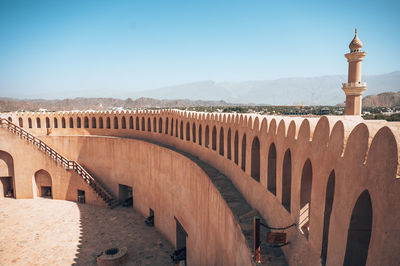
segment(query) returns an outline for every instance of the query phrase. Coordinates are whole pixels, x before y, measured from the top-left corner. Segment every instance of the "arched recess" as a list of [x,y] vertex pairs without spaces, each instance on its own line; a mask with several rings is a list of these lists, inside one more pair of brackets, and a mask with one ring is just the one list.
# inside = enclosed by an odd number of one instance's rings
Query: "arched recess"
[[125,116],[122,116],[121,121],[121,127],[122,129],[126,129],[126,120]]
[[156,125],[157,127],[156,117],[154,117],[153,120],[153,132],[156,132]]
[[143,116],[141,119],[141,130],[144,131],[145,131],[145,119]]
[[171,118],[171,126],[170,135],[173,136],[174,130],[174,120],[175,119]]
[[332,209],[334,197],[335,183],[335,172],[336,171],[332,170],[329,176],[326,189],[325,204],[324,215],[323,234],[322,238],[321,255],[321,259],[322,265],[326,264],[327,255],[328,241],[329,232],[330,220]]
[[199,128],[198,136],[199,140],[198,142],[201,147],[202,143],[202,126],[200,123]]
[[129,121],[129,129],[133,129],[134,127],[134,123],[133,118],[134,117],[130,116]]
[[35,183],[34,192],[34,196],[40,197],[53,198],[52,183],[52,179],[49,173],[42,169],[34,173],[34,185]]
[[192,139],[193,143],[196,143],[196,126],[194,122],[193,121],[192,128]]
[[77,117],[77,128],[81,128],[81,118],[79,117]]
[[177,139],[178,135],[178,119],[176,119],[175,122],[175,136]]
[[62,117],[62,128],[66,128],[66,121],[64,117]]
[[136,119],[136,128],[134,129],[139,130],[140,127],[139,118],[140,117],[136,117],[135,121]]
[[39,117],[37,118],[36,119],[36,124],[37,128],[41,128],[41,121]]
[[162,130],[163,124],[161,116],[159,119],[159,125],[158,132],[161,133],[162,133]]
[[186,124],[186,141],[190,141],[190,124],[188,121]]
[[114,129],[118,129],[118,119],[115,115],[114,120]]
[[244,134],[242,140],[242,157],[241,164],[241,168],[244,172],[246,169],[246,134]]
[[224,156],[224,130],[222,126],[220,129],[220,136],[219,140],[220,138],[219,145],[219,154],[223,156]]
[[181,119],[180,124],[180,139],[183,140],[183,122]]
[[352,212],[348,233],[344,262],[343,266],[360,265],[366,265],[367,260],[372,228],[373,218],[373,212],[371,198],[368,189],[361,193],[361,194],[357,200]]
[[22,127],[23,127],[23,119],[21,117],[17,120],[19,120],[19,126]]
[[252,144],[251,153],[251,174],[252,178],[258,182],[260,182],[260,143],[258,137],[254,137]]
[[31,128],[32,128],[32,119],[30,118],[28,118],[28,127]]
[[7,197],[15,197],[15,191],[14,172],[14,168],[13,157],[8,153],[4,151],[0,151],[0,198]]
[[47,116],[45,119],[45,124],[46,128],[50,128],[50,120]]
[[92,128],[96,128],[97,127],[96,118],[94,117],[92,117]]
[[239,160],[239,156],[238,152],[239,147],[238,132],[238,131],[235,132],[234,143],[234,160],[235,164],[237,164],[238,166]]
[[169,119],[170,118],[166,117],[165,124],[165,134],[168,134],[169,123]]
[[10,117],[9,116],[7,120],[10,120],[8,121],[12,122],[12,118]]
[[217,137],[216,128],[214,125],[212,132],[212,149],[216,151],[217,144],[216,141]]
[[290,149],[287,149],[284,155],[284,158],[282,168],[282,204],[288,212],[290,212],[291,204],[291,193],[292,173],[291,153]]
[[276,195],[276,152],[276,148],[274,143],[271,143],[268,154],[268,171],[267,186],[268,192],[269,190],[272,194]]
[[227,138],[227,159],[231,160],[231,130],[229,127]]
[[111,124],[110,117],[107,117],[106,122],[106,128],[109,129],[111,128]]
[[310,228],[310,219],[311,201],[312,179],[312,165],[310,159],[308,159],[304,164],[302,172],[301,184],[300,195],[300,206],[299,225],[299,229],[308,240]]
[[148,125],[147,130],[149,132],[151,132],[151,121],[150,116],[147,120],[147,127]]
[[89,128],[89,121],[88,117],[85,117],[84,120],[84,128]]
[[208,148],[209,148],[209,126],[207,125],[205,129],[205,147]]
[[54,128],[58,128],[58,122],[57,118],[54,118],[53,121]]
[[72,117],[70,117],[69,120],[69,126],[70,128],[74,128],[74,122]]
[[103,119],[100,115],[99,120],[99,128],[102,129],[103,129]]

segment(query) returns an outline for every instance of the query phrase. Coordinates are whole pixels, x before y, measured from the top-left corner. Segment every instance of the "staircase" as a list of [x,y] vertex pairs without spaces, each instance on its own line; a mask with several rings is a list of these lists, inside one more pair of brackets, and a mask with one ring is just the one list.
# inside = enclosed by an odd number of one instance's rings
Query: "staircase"
[[119,200],[114,197],[98,180],[76,161],[72,161],[67,159],[42,141],[38,138],[27,131],[9,121],[9,120],[0,117],[0,124],[2,128],[7,128],[9,132],[21,137],[21,138],[34,145],[53,159],[56,163],[61,165],[67,170],[74,170],[96,193],[106,204],[110,208],[114,208],[120,204]]

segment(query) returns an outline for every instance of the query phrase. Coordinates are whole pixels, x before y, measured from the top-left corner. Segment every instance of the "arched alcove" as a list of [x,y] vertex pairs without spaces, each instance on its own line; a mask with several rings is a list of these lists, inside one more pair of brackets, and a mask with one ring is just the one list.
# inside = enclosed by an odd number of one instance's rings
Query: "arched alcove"
[[183,122],[181,119],[180,124],[180,133],[179,136],[180,134],[180,139],[183,140]]
[[36,186],[35,188],[34,186],[34,194],[38,197],[53,198],[52,183],[52,179],[49,173],[42,169],[34,173],[34,182]]
[[0,198],[7,197],[15,197],[14,166],[14,161],[12,156],[8,153],[4,151],[0,151]]
[[251,153],[251,174],[252,178],[258,182],[260,182],[260,143],[258,137],[254,137],[252,144]]
[[332,209],[334,197],[335,183],[335,172],[336,171],[332,170],[329,176],[326,189],[325,202],[324,216],[323,233],[322,239],[321,254],[321,261],[324,266],[326,263],[327,256],[328,240],[329,232],[330,220]]
[[46,128],[50,128],[50,120],[47,116],[45,119],[45,124]]
[[155,118],[154,116],[153,121],[153,132],[157,132],[156,126],[157,126],[156,116]]
[[139,130],[140,128],[140,126],[139,117],[136,117],[136,130]]
[[106,122],[106,128],[109,129],[111,128],[111,124],[110,117],[107,117]]
[[219,153],[220,155],[224,156],[224,130],[222,126],[220,129],[219,144]]
[[216,144],[217,135],[216,128],[214,125],[212,132],[212,149],[216,151],[217,143]]
[[99,120],[99,128],[102,129],[103,129],[103,119],[100,115]]
[[81,118],[79,117],[77,117],[77,128],[81,128]]
[[360,265],[366,265],[367,260],[372,228],[373,218],[373,214],[371,198],[369,193],[366,189],[359,197],[356,202],[352,212],[350,223],[348,230],[348,234],[346,247],[346,251],[344,261],[344,266]]
[[96,122],[96,118],[94,117],[92,117],[92,128],[96,128],[97,126]]
[[89,121],[88,117],[85,117],[84,120],[84,128],[89,128]]
[[299,225],[299,229],[308,240],[310,228],[310,219],[311,201],[312,179],[312,166],[311,162],[308,158],[303,166],[301,182],[300,197],[300,204]]
[[291,206],[291,193],[292,173],[291,153],[290,149],[287,149],[284,155],[284,158],[282,168],[282,204],[288,212],[290,212]]
[[121,119],[121,127],[122,129],[126,129],[126,119],[124,115]]
[[66,128],[66,121],[64,117],[62,117],[62,128]]
[[69,120],[69,126],[70,128],[74,128],[74,122],[72,117],[70,117]]
[[113,120],[115,121],[113,121],[114,127],[114,129],[118,129],[119,125],[118,124],[118,117],[115,116]]
[[268,169],[267,184],[267,188],[272,194],[276,195],[276,152],[276,148],[274,143],[271,143],[268,154]]
[[169,122],[169,118],[167,117],[165,121],[165,134],[168,134]]
[[32,119],[30,118],[28,118],[28,127],[31,128],[32,128]]
[[58,128],[58,122],[57,118],[54,118],[53,120],[54,128]]
[[36,120],[36,126],[37,128],[41,128],[41,121],[39,117],[37,117]]
[[129,121],[129,129],[133,129],[134,127],[134,121],[132,116],[130,116]]
[[198,131],[199,141],[198,142],[201,147],[202,143],[202,126],[200,123],[199,128],[199,133]]
[[17,120],[19,120],[19,126],[22,127],[23,127],[23,119],[21,117]]
[[171,118],[171,125],[170,136],[173,136],[174,128],[174,120],[175,119]]
[[151,132],[151,121],[150,116],[147,120],[147,131],[150,132]]
[[161,133],[162,133],[163,129],[163,124],[161,116],[159,119],[159,123],[158,132]]
[[186,124],[186,141],[190,141],[190,125],[188,121]]
[[237,164],[238,166],[239,160],[239,156],[238,152],[239,147],[238,132],[238,131],[235,132],[234,143],[234,160],[235,164]]
[[194,122],[193,121],[192,128],[192,139],[193,143],[196,143],[196,126]]
[[231,160],[231,129],[229,128],[227,136],[227,159]]
[[176,119],[175,122],[175,136],[177,139],[178,135],[178,119]]
[[241,168],[244,172],[246,169],[246,134],[244,134],[242,140],[242,153]]
[[208,148],[209,148],[209,126],[207,125],[205,129],[205,147]]
[[144,131],[145,131],[145,119],[143,116],[141,119],[141,130]]

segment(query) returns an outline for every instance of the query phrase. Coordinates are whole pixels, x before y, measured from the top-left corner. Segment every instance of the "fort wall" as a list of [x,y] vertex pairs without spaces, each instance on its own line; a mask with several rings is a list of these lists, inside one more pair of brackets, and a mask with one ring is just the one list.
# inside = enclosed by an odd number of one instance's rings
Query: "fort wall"
[[[327,265],[341,265],[346,259],[347,241],[351,226],[351,218],[362,195],[366,194],[370,200],[372,221],[367,265],[388,265],[398,261],[400,252],[398,221],[400,217],[400,190],[398,168],[399,155],[398,151],[400,126],[396,123],[365,121],[360,118],[337,117],[307,118],[275,117],[229,114],[211,114],[165,110],[167,111],[86,113],[19,113],[10,117],[18,124],[20,117],[25,128],[38,135],[48,136],[46,141],[80,162],[86,159],[89,169],[112,168],[112,157],[102,167],[94,161],[102,146],[106,153],[115,154],[125,149],[124,145],[92,144],[105,138],[65,137],[60,136],[93,135],[143,139],[166,144],[199,157],[229,177],[251,206],[259,211],[271,226],[285,226],[295,222],[300,226],[288,230],[289,245],[282,248],[290,265],[319,265],[324,248],[326,249]],[[34,124],[39,117],[42,128],[29,127],[29,118]],[[84,145],[89,145],[82,154],[87,154],[80,158],[76,152]],[[134,148],[123,152],[127,157],[129,153],[138,154]],[[110,177],[99,173],[105,183]],[[122,173],[126,167],[122,166],[114,171]],[[155,154],[144,158],[151,162]],[[140,149],[141,156],[148,153]],[[127,160],[116,155],[122,162]],[[195,194],[197,187],[189,192]],[[55,129],[54,118],[58,124]],[[73,126],[69,124],[72,118]]]

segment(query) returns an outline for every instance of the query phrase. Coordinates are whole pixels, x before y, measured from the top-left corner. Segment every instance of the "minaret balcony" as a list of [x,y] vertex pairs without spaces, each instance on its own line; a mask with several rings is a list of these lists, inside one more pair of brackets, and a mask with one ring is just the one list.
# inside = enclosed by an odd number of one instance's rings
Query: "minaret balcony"
[[367,87],[367,83],[365,82],[352,82],[348,83],[342,83],[342,89],[346,94],[347,95],[360,95],[365,91]]

